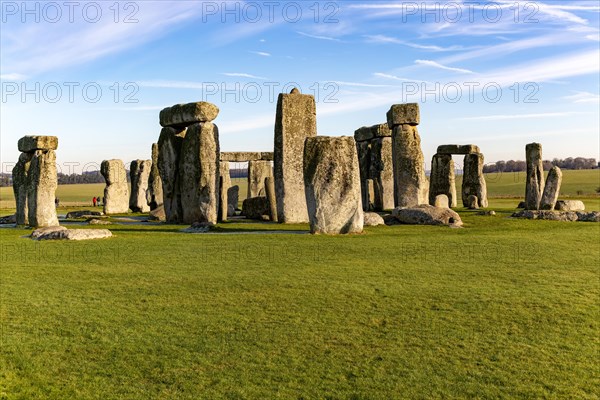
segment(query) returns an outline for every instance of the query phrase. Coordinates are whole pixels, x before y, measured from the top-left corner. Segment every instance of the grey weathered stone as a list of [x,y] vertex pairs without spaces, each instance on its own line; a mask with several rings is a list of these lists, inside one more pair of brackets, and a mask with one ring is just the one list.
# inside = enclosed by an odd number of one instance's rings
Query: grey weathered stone
[[449,204],[444,207],[457,207],[457,200],[455,178],[455,166],[451,155],[447,154],[435,154],[432,159],[429,192],[429,204],[434,205],[438,195],[446,195]]
[[559,200],[556,204],[555,209],[561,211],[583,211],[585,210],[585,206],[583,202],[579,200]]
[[425,169],[423,155],[421,148],[421,143],[417,128],[409,125],[401,125],[394,128],[392,139],[392,147],[394,167],[394,173],[396,193],[396,205],[402,207],[413,207],[422,204],[428,204],[428,197],[429,183],[425,174]]
[[479,201],[477,196],[475,195],[469,195],[467,199],[467,204],[466,208],[474,210],[475,209],[479,209]]
[[55,194],[58,184],[57,178],[56,155],[53,149],[48,151],[37,150],[32,156],[27,177],[27,199],[28,221],[29,226],[36,227],[45,227],[58,225],[58,220],[56,212]]
[[477,215],[488,216],[495,216],[496,214],[496,212],[492,210],[482,210],[477,212]]
[[195,103],[179,104],[163,109],[159,114],[160,125],[164,127],[175,127],[179,128],[184,127],[200,122],[211,122],[217,117],[219,110],[216,105],[206,102],[193,102]]
[[363,142],[367,142],[374,138],[374,132],[372,128],[370,127],[364,126],[354,131],[354,137],[356,142],[358,143]]
[[586,212],[541,210],[522,210],[512,214],[512,217],[516,218],[537,219],[542,220],[565,221],[571,222],[575,221],[588,222],[600,222],[600,212],[592,212],[586,213]]
[[377,137],[371,141],[371,148],[370,174],[373,181],[374,194],[373,201],[374,209],[380,211],[391,209],[395,208],[394,193],[394,179],[392,149],[392,137]]
[[365,212],[364,215],[364,226],[372,226],[385,225],[385,221],[384,220],[379,214],[372,212]]
[[548,174],[543,193],[540,203],[540,209],[545,210],[554,210],[559,195],[562,179],[562,173],[561,169],[557,166],[553,166],[550,170]]
[[239,207],[239,187],[238,185],[234,185],[229,188],[227,192],[228,200],[228,205],[234,209],[236,211]]
[[538,143],[531,143],[526,145],[526,160],[527,168],[525,201],[527,210],[538,210],[544,189],[544,177],[542,155],[542,145]]
[[190,124],[182,144],[179,171],[181,198],[183,213],[183,223],[205,222],[216,223],[219,199],[219,185],[220,181],[219,170],[219,138],[217,126],[210,122]]
[[257,160],[248,161],[248,175],[247,179],[248,183],[247,192],[247,197],[267,196],[266,195],[264,186],[265,178],[273,176],[273,169],[271,161]]
[[148,185],[148,204],[151,210],[153,210],[163,204],[163,194],[162,181],[160,177],[160,173],[158,168],[159,148],[157,143],[153,143],[151,151],[152,157],[152,162],[149,176]]
[[16,211],[15,216],[17,225],[24,225],[28,224],[28,203],[27,199],[28,189],[28,182],[27,177],[32,157],[31,153],[21,153],[18,161],[12,171],[13,189],[16,205]]
[[470,154],[481,153],[481,152],[478,146],[471,144],[463,145],[451,144],[442,145],[438,146],[437,151],[438,154]]
[[374,138],[391,137],[392,135],[392,129],[390,129],[387,123],[382,123],[384,124],[379,124],[371,126],[371,130]]
[[181,155],[181,146],[188,129],[162,128],[158,142],[159,151],[158,160],[158,166],[163,188],[163,201],[167,222],[172,223],[182,223],[183,213],[181,202],[181,197],[179,171],[179,166]]
[[165,222],[166,220],[166,216],[164,206],[164,204],[160,204],[156,209],[150,211],[150,220],[154,220],[156,221]]
[[58,138],[55,136],[25,136],[18,140],[18,147],[19,151],[27,153],[31,153],[37,150],[56,150],[58,146]]
[[273,152],[222,152],[220,155],[220,161],[239,162],[245,162],[249,161],[258,160],[273,161]]
[[356,143],[358,161],[360,177],[361,195],[361,203],[364,211],[368,211],[370,204],[370,196],[368,182],[371,176],[371,141],[361,141]]
[[228,210],[228,193],[230,188],[232,184],[230,174],[230,165],[228,161],[220,161],[219,166],[219,174],[220,178],[219,191],[219,219],[222,221],[226,221],[229,215]]
[[210,222],[194,222],[190,227],[180,230],[181,232],[194,234],[198,234],[207,233],[214,229],[214,224]]
[[244,199],[242,206],[242,215],[249,219],[255,219],[260,220],[264,219],[263,216],[269,216],[270,212],[270,207],[267,198],[262,196]]
[[420,123],[420,118],[419,103],[408,103],[406,104],[398,104],[392,105],[390,109],[387,113],[387,121],[389,129],[394,129],[394,127],[401,125],[410,125],[415,126]]
[[479,207],[488,207],[487,191],[487,187],[484,175],[483,174],[484,158],[482,154],[477,153],[475,154],[467,154],[464,158],[463,174],[462,193],[462,201],[464,207],[469,207],[469,196],[472,195],[477,196]]
[[68,219],[77,219],[95,217],[99,217],[103,215],[102,213],[97,211],[83,210],[80,210],[76,211],[71,211],[66,214],[65,218]]
[[99,219],[97,218],[92,218],[87,221],[87,223],[90,225],[109,225],[113,224],[111,221]]
[[18,223],[17,222],[16,214],[13,214],[11,215],[0,217],[0,225],[5,225],[10,224],[10,225]]
[[[446,225],[456,227],[462,226],[462,221],[458,213],[448,208],[440,208],[425,204],[415,207],[405,208],[399,207],[393,210],[393,215],[401,224],[432,225]],[[392,224],[386,222],[387,225]]]
[[265,178],[264,184],[266,196],[269,206],[270,213],[269,214],[271,221],[278,222],[277,211],[276,197],[275,188],[275,182],[274,177],[270,176]]
[[129,204],[129,208],[134,212],[146,212],[150,211],[147,198],[148,184],[152,162],[151,160],[133,160],[130,165],[130,176],[131,190]]
[[524,209],[525,207],[525,203],[526,202],[522,201],[518,203],[517,208],[520,209]]
[[442,208],[449,208],[449,201],[448,196],[444,194],[440,194],[435,197],[433,204],[435,207]]
[[76,241],[107,238],[112,236],[112,233],[107,229],[67,229],[61,226],[53,226],[35,230],[30,236],[32,239],[40,241],[43,240],[72,240]]
[[122,161],[117,159],[105,160],[101,163],[101,172],[106,182],[106,186],[104,190],[104,201],[103,208],[104,214],[108,215],[112,214],[127,213],[129,210],[129,188],[126,174],[126,170]]
[[576,213],[578,217],[578,221],[585,222],[600,222],[600,212],[596,211],[588,212],[583,212],[577,211]]
[[337,234],[354,233],[362,232],[364,220],[363,211],[361,203],[360,178],[355,140],[351,137],[329,137],[321,136],[306,139],[304,150],[304,175],[306,200],[310,222],[311,233]]
[[303,178],[302,174],[303,168],[303,152],[305,139],[316,136],[317,132],[316,123],[316,108],[314,96],[301,94],[296,90],[289,94],[280,94],[278,100],[275,124],[274,147],[274,172],[278,212],[278,221],[284,223],[299,223],[308,222],[308,216]]

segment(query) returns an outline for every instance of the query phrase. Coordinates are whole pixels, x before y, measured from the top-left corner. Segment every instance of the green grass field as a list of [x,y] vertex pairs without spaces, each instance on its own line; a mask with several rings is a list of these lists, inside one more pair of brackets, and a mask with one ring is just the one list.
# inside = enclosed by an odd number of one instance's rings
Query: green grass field
[[[362,235],[314,236],[305,233],[309,226],[231,222],[220,224],[219,233],[194,235],[180,233],[181,225],[108,225],[114,238],[85,242],[34,242],[25,238],[30,229],[0,228],[0,399],[316,399],[555,398],[598,399],[600,382],[600,283],[600,224],[508,219],[521,195],[516,189],[504,192],[494,186],[513,187],[504,177],[488,184],[496,217],[484,216],[460,208],[464,229],[426,226],[367,227]],[[574,172],[570,182],[565,173],[563,196],[575,196],[582,189],[588,209],[599,209],[598,197],[591,197],[599,173],[582,176]],[[59,187],[59,197],[75,202],[95,195],[98,188]]]

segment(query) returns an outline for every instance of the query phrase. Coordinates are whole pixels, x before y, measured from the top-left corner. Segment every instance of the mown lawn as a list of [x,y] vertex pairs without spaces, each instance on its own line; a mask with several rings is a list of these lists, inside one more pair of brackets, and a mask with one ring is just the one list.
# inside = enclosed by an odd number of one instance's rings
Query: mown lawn
[[193,235],[178,233],[179,226],[111,225],[112,239],[83,243],[34,242],[21,237],[30,231],[18,229],[0,229],[2,252],[0,279],[1,350],[0,355],[0,399],[278,399],[513,398],[598,398],[600,322],[599,242],[600,224],[513,220],[505,212],[490,218],[462,210],[465,228],[406,226],[367,228],[363,235],[331,237],[296,234],[295,230],[306,231],[307,226],[230,223],[221,225],[225,233],[260,229],[291,230],[289,234],[215,234]]

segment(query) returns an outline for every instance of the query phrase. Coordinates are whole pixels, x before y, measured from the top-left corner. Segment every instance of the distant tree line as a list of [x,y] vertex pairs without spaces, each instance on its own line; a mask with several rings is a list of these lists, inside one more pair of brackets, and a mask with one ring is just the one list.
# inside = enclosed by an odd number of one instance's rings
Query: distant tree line
[[[550,170],[553,166],[557,166],[562,169],[568,170],[572,170],[595,169],[600,167],[599,163],[593,158],[576,157],[576,158],[568,157],[570,158],[562,159],[554,158],[552,161],[548,160],[543,160],[543,167],[545,171]],[[508,161],[499,161],[494,164],[488,164],[484,166],[483,171],[484,173],[505,172],[522,172],[526,171],[526,161],[518,161],[510,160]]]
[[[57,173],[58,184],[62,185],[67,184],[84,184],[101,183],[105,183],[105,180],[99,171],[89,171],[81,174],[69,174]],[[6,187],[12,185],[12,178],[11,174],[6,173],[2,173],[0,176],[0,187]],[[130,180],[128,169],[126,172],[127,180]]]

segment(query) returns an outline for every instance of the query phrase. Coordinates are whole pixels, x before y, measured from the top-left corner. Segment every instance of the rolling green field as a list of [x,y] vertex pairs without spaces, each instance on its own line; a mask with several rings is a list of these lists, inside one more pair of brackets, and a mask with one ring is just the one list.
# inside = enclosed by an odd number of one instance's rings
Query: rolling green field
[[[592,223],[519,220],[509,218],[524,190],[504,176],[487,184],[497,216],[481,216],[470,210],[458,209],[465,224],[463,229],[428,226],[367,227],[361,235],[317,236],[306,234],[309,226],[242,222],[221,223],[216,233],[195,235],[181,233],[182,225],[108,224],[114,238],[84,242],[35,242],[25,238],[30,229],[0,228],[0,399],[311,399],[562,398],[595,399],[599,398],[600,299],[600,224]],[[588,209],[600,209],[598,199],[592,196],[600,171],[565,171],[562,196],[584,198]],[[60,186],[58,197],[75,203],[99,194],[103,185]],[[10,201],[3,187],[2,201]]]

